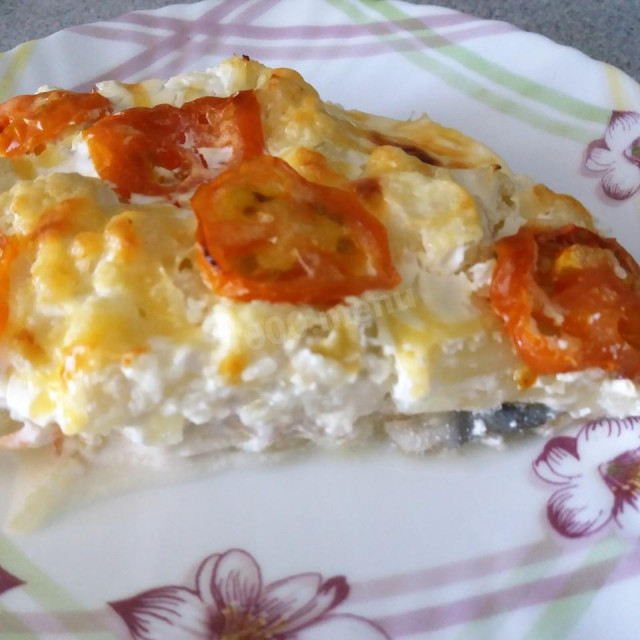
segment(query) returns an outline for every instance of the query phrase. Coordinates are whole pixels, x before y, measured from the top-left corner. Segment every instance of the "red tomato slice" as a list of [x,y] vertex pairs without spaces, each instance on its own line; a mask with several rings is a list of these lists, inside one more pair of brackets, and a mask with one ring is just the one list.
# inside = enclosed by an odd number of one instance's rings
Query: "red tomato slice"
[[11,270],[13,263],[19,252],[20,246],[20,242],[16,236],[6,236],[0,235],[0,291],[3,295],[0,299],[0,333],[3,332],[7,324],[9,316],[9,306],[8,299],[10,286]]
[[491,304],[504,323],[506,330],[519,354],[533,372],[540,375],[582,370],[591,367],[597,367],[632,379],[640,375],[640,267],[633,257],[613,239],[605,239],[584,228],[569,225],[553,230],[525,226],[516,234],[502,239],[496,244],[497,258],[491,289]]
[[21,95],[10,99],[0,105],[0,155],[9,156],[16,156],[32,152],[39,153],[43,151],[47,143],[54,140],[67,131],[79,125],[93,123],[112,111],[110,101],[94,91],[90,93],[78,93],[62,90],[54,90],[33,95]]
[[229,98],[203,97],[184,104],[182,110],[193,115],[195,120],[203,127],[201,134],[202,146],[217,147],[231,146],[233,154],[232,166],[236,166],[244,159],[255,157],[263,153],[264,147],[260,110],[254,91],[242,91]]
[[187,103],[180,108],[165,104],[149,108],[132,108],[103,119],[86,131],[86,139],[97,172],[103,179],[112,183],[119,195],[126,199],[133,193],[165,196],[185,192],[210,179],[220,171],[219,167],[208,167],[205,157],[198,149],[229,147],[229,156],[223,164],[235,167],[244,157],[251,157],[261,153],[264,146],[258,102],[253,91],[246,91],[227,98],[205,97]]
[[198,189],[191,201],[199,223],[198,237],[201,251],[201,266],[207,279],[220,295],[247,301],[257,299],[275,302],[334,304],[351,295],[358,295],[369,289],[388,289],[397,285],[401,280],[393,265],[385,226],[367,210],[353,191],[308,182],[281,159],[263,155],[228,171]]

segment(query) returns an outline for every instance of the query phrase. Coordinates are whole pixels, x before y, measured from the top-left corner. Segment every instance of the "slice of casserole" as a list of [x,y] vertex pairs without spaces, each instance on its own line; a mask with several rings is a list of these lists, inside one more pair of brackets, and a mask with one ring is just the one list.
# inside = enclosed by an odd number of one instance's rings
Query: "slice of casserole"
[[2,410],[2,448],[44,450],[53,459],[91,466],[115,459],[141,463],[222,450],[267,451],[309,441],[338,446],[383,430],[406,451],[422,451],[444,442],[543,424],[550,418],[639,414],[640,410],[640,267],[618,243],[599,234],[589,213],[578,201],[511,173],[502,160],[482,144],[424,117],[404,123],[323,103],[316,91],[291,69],[269,69],[247,58],[233,58],[206,72],[132,84],[105,82],[88,94],[51,90],[11,99],[0,106],[0,406]]

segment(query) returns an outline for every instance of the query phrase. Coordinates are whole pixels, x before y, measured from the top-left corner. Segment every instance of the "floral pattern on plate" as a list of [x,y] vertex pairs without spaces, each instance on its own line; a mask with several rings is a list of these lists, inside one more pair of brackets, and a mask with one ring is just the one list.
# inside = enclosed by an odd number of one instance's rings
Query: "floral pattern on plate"
[[600,181],[603,191],[608,197],[618,201],[628,199],[640,189],[640,113],[633,111],[613,111],[603,138],[592,142],[588,147],[585,160],[585,165],[588,169],[605,174]]
[[20,586],[26,583],[19,578],[10,573],[6,570],[0,566],[0,595],[12,589]]
[[623,534],[634,535],[640,534],[640,416],[621,419],[603,419],[585,424],[575,437],[559,436],[551,439],[533,465],[535,473],[543,480],[558,487],[548,502],[547,513],[550,524],[563,536],[577,538],[592,534],[613,523]]
[[318,573],[298,574],[264,585],[260,567],[250,554],[240,549],[233,549],[221,554],[211,555],[202,562],[197,571],[194,588],[179,586],[165,586],[149,590],[127,599],[108,604],[124,620],[134,640],[332,640],[340,638],[355,640],[388,640],[390,636],[365,618],[347,614],[330,613],[348,597],[349,587],[345,578],[339,575],[326,580]]

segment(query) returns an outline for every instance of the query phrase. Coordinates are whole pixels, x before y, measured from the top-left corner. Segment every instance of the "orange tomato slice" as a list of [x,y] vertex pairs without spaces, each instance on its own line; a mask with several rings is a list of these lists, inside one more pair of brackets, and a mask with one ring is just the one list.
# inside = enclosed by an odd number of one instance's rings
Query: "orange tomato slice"
[[78,93],[62,90],[55,90],[32,95],[21,95],[10,99],[0,105],[0,154],[6,156],[16,156],[33,152],[37,154],[43,151],[46,145],[74,127],[95,122],[107,114],[112,110],[110,102],[95,91],[90,93]]
[[162,196],[185,192],[210,179],[221,171],[219,166],[209,167],[201,149],[228,147],[229,152],[223,167],[236,166],[242,159],[260,154],[264,146],[259,107],[254,91],[244,91],[227,98],[205,97],[187,103],[180,108],[165,104],[149,108],[143,107],[129,109],[102,119],[85,132],[90,153],[96,170],[102,179],[111,182],[119,195],[127,200],[132,193]]
[[201,252],[200,265],[215,291],[224,296],[246,301],[258,299],[274,302],[334,304],[351,295],[358,295],[369,289],[390,289],[401,281],[392,263],[386,230],[382,223],[366,209],[353,191],[308,182],[283,160],[269,156],[260,156],[222,174],[210,183],[200,186],[190,202],[199,222],[198,236]]
[[8,321],[10,309],[8,300],[10,287],[11,271],[13,263],[19,252],[20,246],[20,242],[16,236],[8,236],[0,235],[0,292],[2,292],[0,299],[0,335],[4,330]]
[[571,224],[553,230],[525,226],[516,234],[502,239],[496,243],[497,261],[491,288],[491,302],[494,310],[501,319],[517,351],[531,370],[540,375],[582,370],[593,366],[623,376],[633,378],[640,376],[640,267],[631,255],[613,239],[603,238],[589,230]]

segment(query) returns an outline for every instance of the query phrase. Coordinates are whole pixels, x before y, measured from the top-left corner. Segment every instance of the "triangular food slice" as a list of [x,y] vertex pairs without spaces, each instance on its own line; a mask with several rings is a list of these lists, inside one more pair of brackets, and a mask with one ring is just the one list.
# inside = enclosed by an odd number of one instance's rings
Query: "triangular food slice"
[[210,70],[133,84],[104,82],[84,95],[56,89],[14,98],[0,105],[0,403],[4,416],[0,446],[9,449],[46,448],[56,456],[96,464],[114,459],[134,464],[220,450],[262,451],[308,441],[337,446],[383,429],[405,450],[418,451],[485,433],[539,425],[551,418],[640,414],[640,267],[621,245],[598,232],[588,211],[576,200],[513,174],[488,147],[424,117],[404,123],[327,104],[294,70],[268,68],[246,58],[233,58]]

